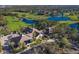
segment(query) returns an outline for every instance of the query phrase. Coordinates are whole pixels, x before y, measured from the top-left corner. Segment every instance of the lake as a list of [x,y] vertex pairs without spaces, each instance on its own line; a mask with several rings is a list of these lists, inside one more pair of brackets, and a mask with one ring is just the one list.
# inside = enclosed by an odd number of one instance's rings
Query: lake
[[72,20],[68,17],[61,17],[55,16],[53,17],[49,17],[48,20],[53,21],[67,21]]
[[34,24],[38,23],[38,21],[29,19],[24,18],[20,18],[20,20],[28,24]]
[[79,23],[75,23],[68,25],[72,28],[76,28],[75,29],[79,30]]

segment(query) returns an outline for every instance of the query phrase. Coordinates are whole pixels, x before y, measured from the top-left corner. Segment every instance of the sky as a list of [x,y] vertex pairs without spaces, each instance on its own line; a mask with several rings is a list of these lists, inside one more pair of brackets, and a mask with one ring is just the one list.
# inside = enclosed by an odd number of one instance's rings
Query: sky
[[15,4],[20,5],[79,5],[79,0],[0,0],[0,5],[17,5]]
[[[29,8],[30,6],[35,7],[47,7],[52,8],[50,7],[55,8],[53,7],[62,8],[79,8],[79,5],[30,5]],[[15,5],[0,5],[0,9],[1,8],[9,7],[7,8],[12,7],[18,7],[18,5],[13,6]],[[27,7],[27,5],[19,5],[19,7],[23,7],[21,6],[26,7]]]

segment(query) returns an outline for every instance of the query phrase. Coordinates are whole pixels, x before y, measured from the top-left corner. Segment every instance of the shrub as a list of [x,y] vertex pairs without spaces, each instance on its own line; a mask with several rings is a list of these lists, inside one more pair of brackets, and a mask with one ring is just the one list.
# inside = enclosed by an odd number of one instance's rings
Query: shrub
[[68,48],[71,48],[71,44],[67,38],[65,37],[64,36],[61,40],[61,44]]

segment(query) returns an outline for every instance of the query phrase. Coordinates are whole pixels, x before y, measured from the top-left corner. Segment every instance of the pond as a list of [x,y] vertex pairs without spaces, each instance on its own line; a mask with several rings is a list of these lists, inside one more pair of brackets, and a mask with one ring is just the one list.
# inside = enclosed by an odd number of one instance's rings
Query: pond
[[29,19],[24,18],[20,18],[20,20],[28,24],[34,24],[38,23],[38,21]]
[[72,24],[68,25],[72,28],[79,30],[79,23],[74,23]]
[[72,20],[68,17],[59,17],[61,16],[57,17],[59,16],[55,16],[53,17],[49,17],[48,20],[53,21],[67,21]]

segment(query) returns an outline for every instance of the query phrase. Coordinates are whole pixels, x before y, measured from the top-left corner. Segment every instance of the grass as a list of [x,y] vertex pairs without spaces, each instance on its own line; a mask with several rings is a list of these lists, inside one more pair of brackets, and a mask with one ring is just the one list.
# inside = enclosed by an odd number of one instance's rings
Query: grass
[[64,15],[68,17],[73,21],[79,21],[78,17],[76,16],[79,16],[73,13],[73,15],[68,15],[71,13],[64,13]]
[[75,15],[71,16],[67,16],[69,17],[74,21],[79,20],[77,16]]
[[21,17],[23,15],[25,15],[26,18],[34,20],[40,20],[47,19],[49,17],[46,15],[40,15],[29,13],[27,13],[15,12],[19,14],[17,15]]
[[[18,20],[18,19],[13,16],[5,16],[5,17],[7,21],[7,28],[11,31],[17,31],[21,29],[21,27],[30,26],[32,25],[28,24],[27,24],[23,22]],[[47,19],[48,17],[45,15],[39,15],[28,13],[15,12],[17,13],[19,17],[22,17],[22,15],[25,15],[25,18],[28,18],[30,21],[30,19],[37,20]]]
[[[30,26],[32,25],[28,24],[27,24],[23,22],[18,20],[19,19],[12,17],[14,16],[5,16],[5,17],[7,21],[7,28],[11,31],[17,31],[21,29],[21,27]],[[28,13],[15,12],[17,13],[19,17],[22,17],[22,15],[25,15],[25,18],[28,18],[30,21],[30,19],[37,20],[47,19],[48,17],[45,15],[39,15]]]
[[76,22],[74,21],[59,21],[60,25],[61,23],[72,24]]
[[[20,21],[16,18],[15,18],[12,16],[6,16],[7,24],[8,29],[11,31],[17,31],[21,29],[21,27],[29,26],[30,25],[25,23],[21,21]],[[19,17],[22,17],[22,15],[25,15],[25,18],[28,18],[30,21],[30,19],[37,20],[47,20],[48,16],[46,15],[38,15],[31,13],[26,13],[18,12],[14,12],[17,13]],[[75,22],[71,21],[61,21],[58,23],[62,23],[71,24]],[[75,15],[73,16],[67,16],[69,17],[73,20],[78,20],[77,16]]]
[[7,28],[11,31],[17,31],[21,29],[21,27],[28,26],[30,25],[25,23],[21,21],[20,21],[17,19],[10,16],[6,16],[7,24]]

